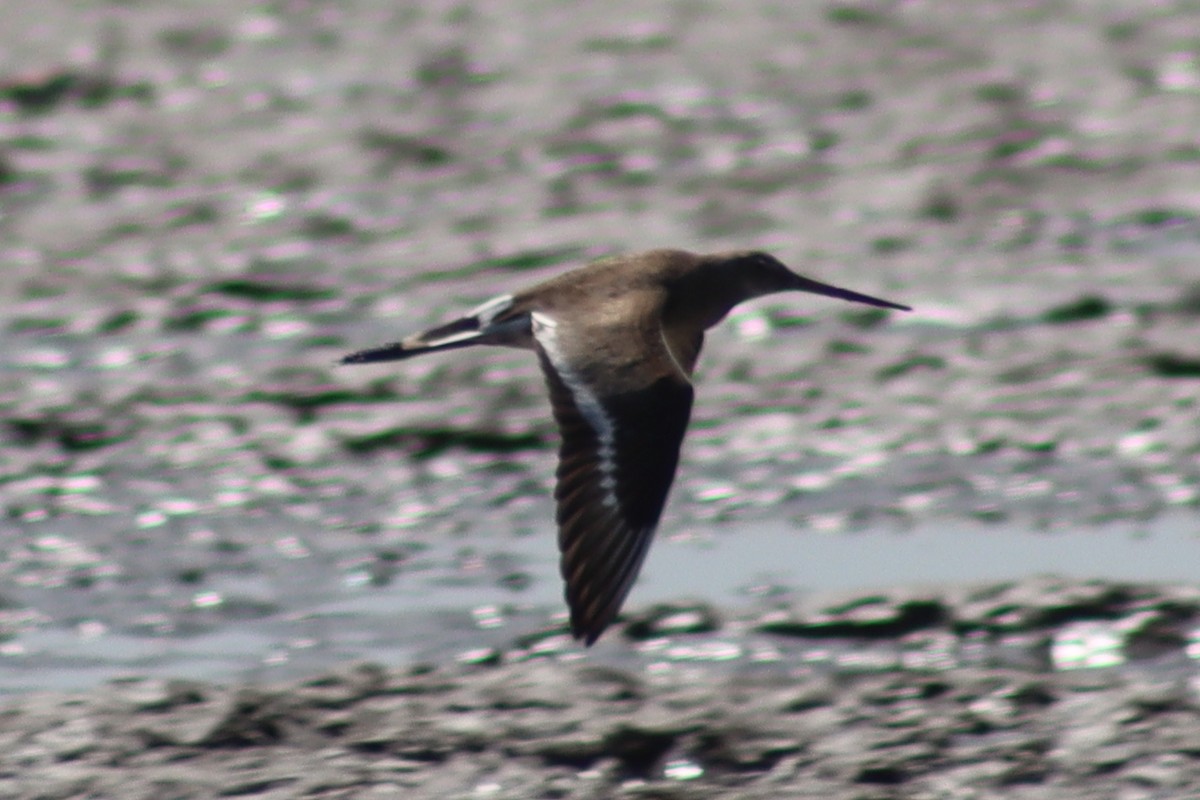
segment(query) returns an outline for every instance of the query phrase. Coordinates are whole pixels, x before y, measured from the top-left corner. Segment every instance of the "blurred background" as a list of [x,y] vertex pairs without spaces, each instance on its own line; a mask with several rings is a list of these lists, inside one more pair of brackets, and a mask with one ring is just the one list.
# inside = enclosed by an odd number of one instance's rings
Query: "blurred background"
[[0,35],[0,691],[84,685],[124,672],[254,680],[364,657],[392,663],[492,644],[562,623],[551,498],[556,440],[535,359],[523,352],[473,352],[376,367],[334,367],[339,354],[402,336],[499,294],[601,256],[656,247],[767,249],[802,273],[916,307],[900,316],[795,295],[747,304],[711,335],[698,371],[694,423],[656,547],[627,608],[695,597],[720,607],[751,608],[792,592],[1016,578],[1043,572],[1139,580],[1194,581],[1196,511],[1200,488],[1200,6],[1191,2],[551,2],[114,2],[6,0]]

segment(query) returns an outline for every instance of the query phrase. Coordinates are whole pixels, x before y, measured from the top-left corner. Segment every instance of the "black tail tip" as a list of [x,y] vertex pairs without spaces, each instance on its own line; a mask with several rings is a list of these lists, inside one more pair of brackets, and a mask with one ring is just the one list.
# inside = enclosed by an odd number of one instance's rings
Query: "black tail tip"
[[335,362],[340,365],[348,365],[397,360],[408,357],[412,354],[412,350],[399,342],[378,347],[354,352],[342,357]]

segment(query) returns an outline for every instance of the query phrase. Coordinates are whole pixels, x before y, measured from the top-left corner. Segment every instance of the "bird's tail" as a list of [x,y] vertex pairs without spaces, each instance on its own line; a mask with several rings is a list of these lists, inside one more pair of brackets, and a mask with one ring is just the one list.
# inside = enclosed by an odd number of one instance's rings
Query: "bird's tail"
[[511,308],[512,300],[511,296],[503,296],[485,303],[464,316],[445,324],[405,338],[397,342],[352,353],[340,359],[339,364],[357,364],[399,360],[427,353],[454,349],[483,344],[503,344],[522,329],[528,329],[528,317],[521,317],[497,321],[499,315]]
[[476,322],[467,316],[442,326],[406,338],[400,341],[351,353],[339,360],[343,364],[357,364],[399,360],[426,353],[465,347],[480,343],[481,334]]

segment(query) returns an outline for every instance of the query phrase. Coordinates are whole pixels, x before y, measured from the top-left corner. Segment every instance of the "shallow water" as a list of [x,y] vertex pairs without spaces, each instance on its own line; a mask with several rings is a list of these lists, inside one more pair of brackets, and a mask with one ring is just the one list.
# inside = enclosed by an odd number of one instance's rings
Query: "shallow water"
[[[182,630],[160,633],[119,629],[124,612],[116,611],[109,626],[89,593],[79,592],[73,604],[35,592],[15,596],[57,621],[28,630],[7,645],[0,661],[0,691],[85,688],[116,676],[186,677],[220,682],[265,682],[306,675],[353,659],[398,664],[429,660],[436,663],[546,629],[551,620],[563,621],[556,556],[550,535],[516,537],[478,532],[469,537],[470,555],[463,555],[461,542],[434,541],[419,561],[385,586],[329,584],[318,564],[303,569],[316,580],[308,592],[282,582],[263,589],[264,610],[251,616],[216,612]],[[994,584],[1025,579],[1031,574],[1140,583],[1191,583],[1199,540],[1190,517],[1170,514],[1146,523],[1115,523],[1083,531],[1034,532],[1011,524],[952,523],[851,533],[823,534],[771,522],[714,525],[708,538],[668,536],[657,542],[629,603],[630,609],[695,600],[711,603],[731,619],[777,605],[783,598],[805,596],[830,604],[903,585],[913,591],[969,584]],[[629,648],[615,628],[593,651],[593,658],[627,660],[620,652]],[[503,585],[503,569],[522,572],[524,588],[516,591]]]

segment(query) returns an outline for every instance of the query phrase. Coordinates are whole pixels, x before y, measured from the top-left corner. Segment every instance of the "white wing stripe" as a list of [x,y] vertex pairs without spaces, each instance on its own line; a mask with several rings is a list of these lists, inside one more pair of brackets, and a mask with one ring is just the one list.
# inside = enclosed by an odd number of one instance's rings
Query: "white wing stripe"
[[477,318],[480,330],[484,330],[489,327],[498,315],[511,308],[513,299],[511,293],[488,300],[469,312],[464,316]]
[[616,462],[615,423],[606,411],[596,395],[574,372],[558,346],[557,337],[557,322],[543,314],[534,311],[531,315],[533,336],[542,348],[555,371],[572,395],[575,405],[596,434],[598,442],[597,458],[600,477],[599,484],[604,493],[604,505],[614,508],[618,506],[616,491]]

